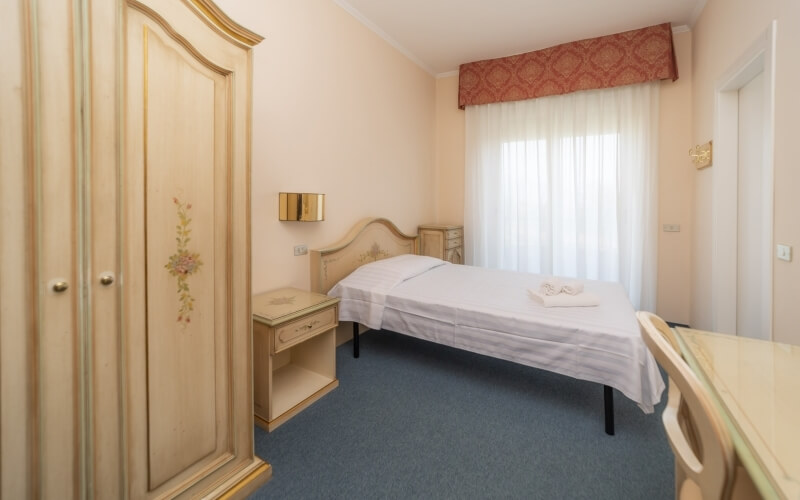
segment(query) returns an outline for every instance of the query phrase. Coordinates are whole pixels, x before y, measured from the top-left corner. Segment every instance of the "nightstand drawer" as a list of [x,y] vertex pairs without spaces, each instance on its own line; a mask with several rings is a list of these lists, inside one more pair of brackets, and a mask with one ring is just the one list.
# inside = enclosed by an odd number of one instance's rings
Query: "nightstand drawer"
[[318,334],[329,330],[337,326],[337,307],[332,307],[286,324],[276,329],[274,333],[274,340],[272,344],[272,352],[277,353],[301,342]]
[[455,238],[446,240],[445,244],[445,248],[448,249],[454,248],[462,245],[463,242],[461,237],[457,237],[459,238]]
[[463,236],[463,229],[459,228],[457,229],[450,229],[446,231],[446,237],[447,239],[460,238]]

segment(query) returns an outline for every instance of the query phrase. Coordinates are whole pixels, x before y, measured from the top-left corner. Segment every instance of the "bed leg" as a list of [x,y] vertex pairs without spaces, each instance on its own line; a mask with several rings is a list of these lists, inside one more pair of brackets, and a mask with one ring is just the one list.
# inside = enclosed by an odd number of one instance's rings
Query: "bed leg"
[[358,359],[359,355],[359,325],[357,322],[353,322],[353,357]]
[[606,434],[614,436],[614,421],[613,398],[613,394],[612,389],[609,385],[604,385],[604,396],[605,418],[605,430]]

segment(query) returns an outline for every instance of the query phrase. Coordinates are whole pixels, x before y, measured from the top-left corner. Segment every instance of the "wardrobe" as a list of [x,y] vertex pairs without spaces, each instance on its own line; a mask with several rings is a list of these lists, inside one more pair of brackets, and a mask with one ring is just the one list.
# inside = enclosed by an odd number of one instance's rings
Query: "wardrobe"
[[130,499],[246,496],[270,477],[272,468],[254,455],[250,262],[250,177],[251,49],[263,39],[231,20],[209,0],[11,0],[3,3],[0,19],[0,168],[0,498]]

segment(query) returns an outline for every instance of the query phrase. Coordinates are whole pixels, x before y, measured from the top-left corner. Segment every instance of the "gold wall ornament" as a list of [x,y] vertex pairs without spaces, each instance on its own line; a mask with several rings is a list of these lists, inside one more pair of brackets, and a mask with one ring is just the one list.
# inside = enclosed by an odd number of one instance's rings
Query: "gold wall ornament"
[[696,168],[700,169],[708,167],[712,165],[712,140],[704,144],[698,145],[689,149],[689,155]]
[[300,221],[304,222],[325,221],[325,195],[314,193],[289,193],[281,192],[279,195],[279,221]]

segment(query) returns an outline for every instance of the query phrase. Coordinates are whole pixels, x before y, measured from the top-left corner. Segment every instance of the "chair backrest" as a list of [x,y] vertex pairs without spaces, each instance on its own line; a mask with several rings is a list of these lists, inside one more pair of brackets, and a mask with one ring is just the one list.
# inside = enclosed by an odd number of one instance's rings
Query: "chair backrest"
[[[676,465],[683,473],[681,482],[691,481],[694,485],[676,484],[676,497],[683,497],[682,493],[688,489],[700,490],[704,499],[726,498],[730,495],[734,477],[734,459],[733,448],[727,428],[706,389],[681,356],[674,334],[666,323],[655,314],[641,311],[637,313],[643,339],[653,355],[669,376],[669,396],[662,417],[667,436],[676,459]],[[685,405],[688,409],[697,435],[692,438],[700,440],[699,446],[693,446],[685,432],[686,424],[680,420],[685,417],[679,409]]]

